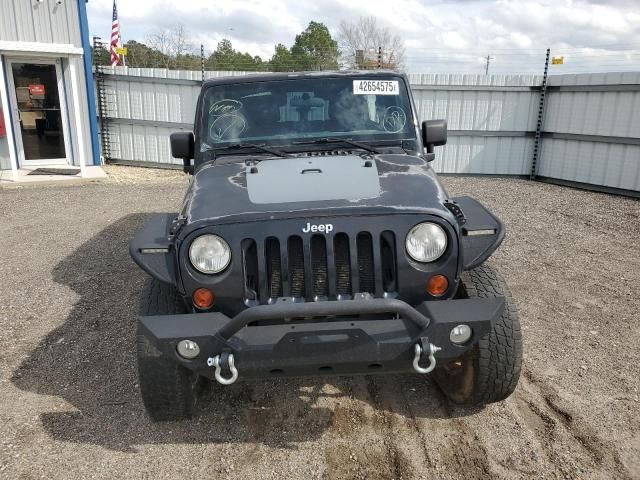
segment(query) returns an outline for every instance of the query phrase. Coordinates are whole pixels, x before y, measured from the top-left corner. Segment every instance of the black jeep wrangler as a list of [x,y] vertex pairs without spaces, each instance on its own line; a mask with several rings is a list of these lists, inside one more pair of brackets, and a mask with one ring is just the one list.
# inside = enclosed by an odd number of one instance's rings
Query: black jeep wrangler
[[447,134],[445,120],[418,121],[407,77],[390,71],[354,72],[348,71],[218,78],[204,83],[198,102],[194,132],[172,134],[171,152],[193,176],[180,212],[155,216],[131,242],[129,251],[136,263],[152,277],[145,292],[137,336],[139,383],[145,406],[154,420],[177,419],[192,415],[201,383],[206,377],[226,386],[249,377],[366,374],[400,372],[431,373],[450,401],[467,404],[483,404],[503,400],[513,392],[519,379],[522,357],[521,333],[516,309],[504,280],[485,262],[504,239],[504,226],[474,198],[450,198],[431,168],[435,146],[445,145]]

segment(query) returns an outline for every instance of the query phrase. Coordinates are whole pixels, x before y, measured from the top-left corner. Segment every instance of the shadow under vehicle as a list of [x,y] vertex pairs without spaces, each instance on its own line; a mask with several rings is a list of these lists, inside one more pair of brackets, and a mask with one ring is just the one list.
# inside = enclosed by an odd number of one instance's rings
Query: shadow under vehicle
[[[140,303],[139,292],[146,283],[145,274],[130,260],[127,249],[128,239],[155,215],[151,214],[131,214],[117,220],[72,252],[51,270],[53,282],[69,288],[77,299],[62,324],[47,334],[13,373],[11,383],[23,391],[62,399],[63,406],[40,413],[39,420],[45,432],[55,441],[102,446],[114,451],[135,452],[140,446],[158,444],[263,444],[273,448],[296,449],[300,443],[318,441],[327,431],[338,427],[340,416],[327,400],[356,399],[372,405],[379,411],[391,411],[406,418],[447,418],[450,412],[442,406],[442,397],[430,382],[417,381],[410,375],[387,377],[330,377],[303,379],[291,378],[245,381],[223,389],[205,387],[201,390],[197,421],[185,422],[152,423],[146,415],[139,395],[134,337],[136,330],[135,313]],[[461,416],[470,412],[466,409],[454,413]]]

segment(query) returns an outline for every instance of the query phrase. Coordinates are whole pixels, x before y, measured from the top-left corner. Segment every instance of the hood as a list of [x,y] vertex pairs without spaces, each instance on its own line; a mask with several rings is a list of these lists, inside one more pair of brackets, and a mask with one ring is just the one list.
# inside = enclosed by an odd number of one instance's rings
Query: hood
[[249,166],[244,162],[206,165],[196,172],[186,196],[182,214],[188,224],[228,223],[269,219],[345,215],[380,214],[393,212],[434,214],[449,218],[452,214],[442,205],[447,195],[429,165],[419,157],[403,154],[380,154],[373,157],[332,153],[310,156],[267,159]]

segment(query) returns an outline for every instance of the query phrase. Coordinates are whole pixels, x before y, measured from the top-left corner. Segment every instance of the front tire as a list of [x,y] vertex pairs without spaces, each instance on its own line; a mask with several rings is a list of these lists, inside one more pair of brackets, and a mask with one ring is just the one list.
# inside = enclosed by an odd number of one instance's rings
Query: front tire
[[463,356],[440,367],[435,370],[436,381],[449,400],[456,404],[481,405],[497,402],[505,399],[512,394],[516,387],[520,376],[522,361],[522,338],[517,310],[506,282],[491,266],[485,264],[462,274],[458,298],[482,298],[505,297],[504,311],[489,333],[479,339],[478,344]]
[[[137,350],[139,385],[144,405],[151,418],[156,421],[179,420],[189,418],[193,415],[201,383],[201,378],[161,352],[149,341],[138,323],[137,340]],[[180,314],[187,313],[187,309],[182,298],[173,286],[151,279],[145,287],[141,305],[141,312],[143,316]]]

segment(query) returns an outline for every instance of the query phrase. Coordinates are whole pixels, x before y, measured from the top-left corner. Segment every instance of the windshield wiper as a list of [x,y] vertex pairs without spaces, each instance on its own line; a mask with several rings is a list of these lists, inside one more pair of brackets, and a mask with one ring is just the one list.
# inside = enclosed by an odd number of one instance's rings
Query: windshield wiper
[[301,145],[324,144],[328,144],[341,143],[350,145],[372,153],[378,154],[381,152],[375,148],[360,142],[354,141],[350,139],[334,137],[329,137],[325,138],[319,138],[314,140],[294,142],[294,145]]
[[283,151],[265,146],[266,145],[247,143],[239,143],[233,144],[223,147],[217,148],[212,148],[208,150],[213,152],[235,150],[247,149],[251,149],[256,150],[274,155],[280,157],[286,158],[291,156],[291,155]]

